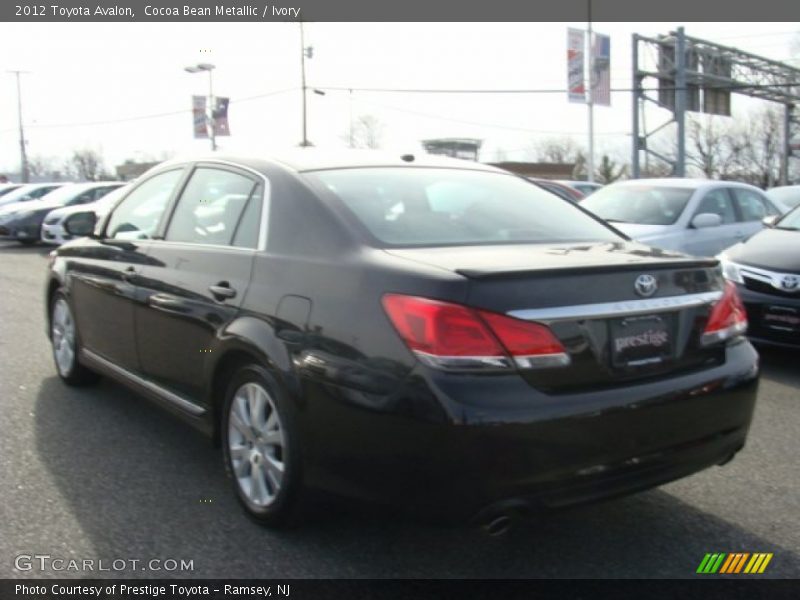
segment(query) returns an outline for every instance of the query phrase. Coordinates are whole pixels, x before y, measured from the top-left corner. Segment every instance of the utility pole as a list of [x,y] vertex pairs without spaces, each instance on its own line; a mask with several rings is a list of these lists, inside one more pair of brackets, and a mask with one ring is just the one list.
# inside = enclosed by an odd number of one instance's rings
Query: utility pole
[[593,47],[592,17],[591,4],[592,0],[587,0],[588,8],[588,17],[587,40],[588,50],[587,54],[588,58],[588,69],[589,73],[588,82],[588,97],[587,101],[588,113],[588,146],[587,169],[587,179],[590,183],[594,181],[594,119],[593,110],[594,104],[593,100],[595,81]]
[[675,176],[684,178],[686,173],[685,165],[686,161],[685,138],[685,117],[687,102],[686,52],[686,41],[683,27],[677,27],[675,54],[675,66],[676,70],[675,79],[675,117],[677,124],[677,158],[675,166]]
[[22,183],[29,183],[29,166],[26,151],[26,143],[24,135],[21,94],[21,85],[20,74],[29,73],[28,71],[14,70],[8,71],[16,76],[18,113],[19,140],[20,148],[21,174],[20,172]]

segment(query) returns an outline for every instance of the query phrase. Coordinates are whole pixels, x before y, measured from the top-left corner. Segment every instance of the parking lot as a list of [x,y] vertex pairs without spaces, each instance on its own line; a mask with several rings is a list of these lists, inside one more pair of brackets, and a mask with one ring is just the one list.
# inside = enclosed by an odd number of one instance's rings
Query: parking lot
[[74,573],[14,570],[15,557],[28,553],[69,559],[193,560],[192,572],[157,572],[128,569],[94,576],[268,577],[575,578],[602,577],[692,577],[706,552],[774,552],[774,557],[763,577],[800,577],[800,481],[797,456],[800,449],[800,372],[797,352],[762,350],[763,380],[749,443],[733,462],[651,491],[609,502],[540,516],[521,523],[504,536],[494,538],[474,529],[443,526],[342,502],[327,501],[314,507],[304,528],[285,532],[267,531],[250,522],[236,504],[224,474],[220,454],[202,436],[109,380],[89,389],[67,389],[56,376],[44,330],[42,295],[48,247],[26,247],[0,242],[0,385],[2,404],[0,430],[0,577],[80,575]]

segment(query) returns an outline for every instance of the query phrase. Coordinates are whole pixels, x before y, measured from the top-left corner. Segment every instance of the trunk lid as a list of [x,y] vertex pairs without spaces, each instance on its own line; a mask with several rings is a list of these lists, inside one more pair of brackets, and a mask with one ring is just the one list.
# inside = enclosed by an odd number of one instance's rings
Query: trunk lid
[[720,363],[724,354],[721,347],[702,347],[700,340],[712,306],[721,295],[724,283],[715,259],[695,258],[630,242],[595,244],[521,245],[399,249],[387,250],[393,255],[460,274],[469,280],[467,305],[548,325],[571,357],[568,366],[520,370],[523,377],[538,389],[566,392],[617,385],[622,381],[652,378]]

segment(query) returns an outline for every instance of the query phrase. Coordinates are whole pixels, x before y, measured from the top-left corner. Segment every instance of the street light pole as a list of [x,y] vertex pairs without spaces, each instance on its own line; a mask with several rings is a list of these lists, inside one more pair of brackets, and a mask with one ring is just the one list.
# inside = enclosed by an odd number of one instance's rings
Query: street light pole
[[21,91],[21,84],[20,75],[24,73],[28,73],[27,71],[12,70],[8,72],[16,75],[18,114],[19,142],[20,148],[21,174],[21,183],[29,183],[29,167],[26,150],[26,145],[24,133],[22,112]]
[[591,0],[587,0],[588,6],[588,33],[587,37],[588,53],[588,69],[589,73],[588,82],[588,97],[587,101],[588,115],[588,146],[587,169],[587,179],[590,183],[594,181],[594,92],[595,85],[594,56],[592,22]]
[[304,40],[304,31],[303,24],[301,21],[300,24],[301,60],[301,81],[302,103],[302,137],[301,146],[306,147],[310,145],[307,136],[307,91],[305,67],[305,61],[307,52]]

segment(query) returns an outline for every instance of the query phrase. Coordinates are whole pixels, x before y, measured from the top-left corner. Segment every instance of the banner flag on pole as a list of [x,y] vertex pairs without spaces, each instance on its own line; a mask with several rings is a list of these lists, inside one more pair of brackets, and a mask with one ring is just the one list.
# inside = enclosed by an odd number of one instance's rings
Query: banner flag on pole
[[228,115],[229,97],[215,97],[215,106],[213,110],[213,114],[214,132],[215,136],[229,136],[230,134],[228,119]]
[[195,138],[208,138],[208,132],[206,108],[207,100],[205,96],[198,96],[194,95],[192,99],[193,127]]
[[595,34],[592,48],[594,73],[592,75],[592,100],[594,104],[610,106],[610,36],[603,34]]
[[585,52],[585,38],[586,32],[580,29],[568,28],[567,37],[568,100],[571,102],[586,103],[586,93],[584,72]]

